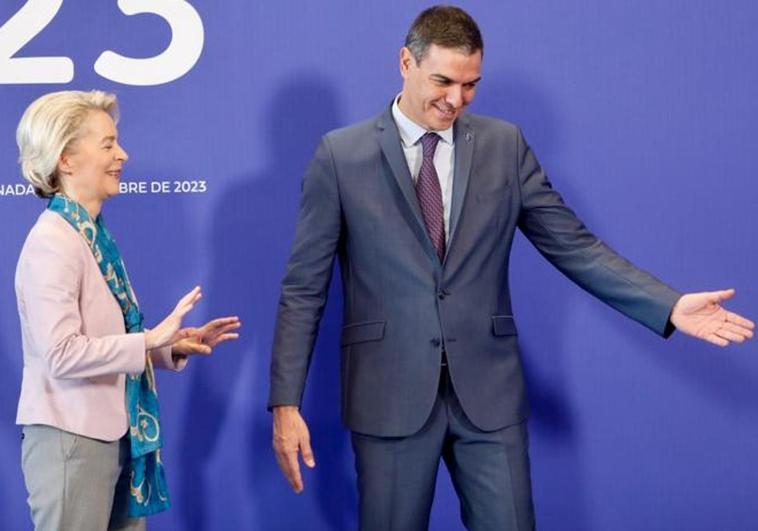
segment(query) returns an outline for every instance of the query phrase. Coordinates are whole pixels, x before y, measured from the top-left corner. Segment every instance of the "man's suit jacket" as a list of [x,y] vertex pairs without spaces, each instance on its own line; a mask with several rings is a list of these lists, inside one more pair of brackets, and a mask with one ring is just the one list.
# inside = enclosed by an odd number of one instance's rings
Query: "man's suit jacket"
[[[46,210],[41,215],[27,237],[17,264],[15,283],[22,338],[24,364],[22,385],[17,414],[17,425],[44,424],[87,437],[109,441],[117,440],[126,433],[128,424],[125,400],[125,373],[142,373],[146,362],[145,340],[143,333],[127,334],[121,309],[106,283],[91,251],[84,240],[59,214]],[[170,347],[151,351],[151,359],[158,368],[182,369],[187,360],[173,360]]]
[[671,334],[668,316],[680,294],[630,264],[589,232],[552,187],[517,127],[503,121],[471,114],[459,116],[454,128],[455,159],[453,194],[447,255],[440,264],[425,228],[395,122],[389,109],[376,118],[325,134],[304,177],[298,226],[280,297],[273,349],[269,406],[300,403],[313,346],[326,298],[334,257],[339,256],[343,287],[344,320],[341,363],[343,420],[351,430],[377,436],[408,436],[420,429],[430,413],[436,397],[444,348],[454,389],[467,416],[481,430],[495,430],[525,419],[528,410],[508,282],[509,255],[515,231],[518,227],[549,261],[577,284],[620,311],[662,335]]

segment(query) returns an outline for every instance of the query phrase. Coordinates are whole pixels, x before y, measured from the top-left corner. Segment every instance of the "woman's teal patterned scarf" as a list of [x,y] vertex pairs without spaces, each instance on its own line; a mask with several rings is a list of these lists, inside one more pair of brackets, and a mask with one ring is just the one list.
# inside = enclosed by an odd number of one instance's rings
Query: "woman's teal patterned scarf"
[[[126,375],[126,399],[130,428],[129,432],[131,445],[129,516],[134,517],[146,516],[168,509],[170,504],[160,452],[162,445],[159,417],[159,409],[152,363],[147,355],[144,373],[137,375]],[[90,248],[106,282],[121,308],[128,333],[144,332],[143,319],[130,284],[126,270],[115,241],[106,228],[100,214],[93,222],[86,209],[76,202],[57,193],[49,202],[48,209],[61,215],[84,239]]]

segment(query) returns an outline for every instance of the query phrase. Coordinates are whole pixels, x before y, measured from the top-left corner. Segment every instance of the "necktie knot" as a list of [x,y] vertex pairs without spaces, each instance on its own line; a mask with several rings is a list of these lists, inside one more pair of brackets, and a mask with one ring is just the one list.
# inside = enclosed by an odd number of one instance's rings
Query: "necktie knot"
[[438,141],[440,140],[440,136],[436,133],[432,132],[427,132],[421,137],[421,141],[423,154],[423,159],[428,160],[433,160],[434,155]]

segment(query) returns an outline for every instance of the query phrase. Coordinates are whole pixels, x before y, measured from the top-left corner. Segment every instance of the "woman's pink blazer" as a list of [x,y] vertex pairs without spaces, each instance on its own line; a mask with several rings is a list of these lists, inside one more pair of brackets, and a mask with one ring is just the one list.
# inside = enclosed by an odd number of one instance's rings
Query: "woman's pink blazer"
[[[58,214],[45,210],[39,217],[26,239],[17,265],[15,285],[22,337],[23,359],[23,377],[16,422],[23,425],[44,424],[77,434],[106,441],[117,440],[126,433],[128,425],[125,401],[125,373],[142,373],[146,362],[144,333],[127,334],[121,310],[105,281],[91,251],[82,237]],[[172,359],[170,346],[149,352],[156,367],[180,370],[186,363],[186,359]]]

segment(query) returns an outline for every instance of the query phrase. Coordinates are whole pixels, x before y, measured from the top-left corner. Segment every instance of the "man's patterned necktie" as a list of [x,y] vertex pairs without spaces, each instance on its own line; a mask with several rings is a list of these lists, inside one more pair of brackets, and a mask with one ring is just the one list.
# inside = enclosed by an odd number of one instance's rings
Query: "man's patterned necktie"
[[433,160],[436,147],[440,137],[435,133],[426,133],[420,138],[423,150],[423,158],[420,171],[416,181],[416,192],[427,232],[437,252],[441,263],[445,254],[445,241],[444,212],[440,184]]

